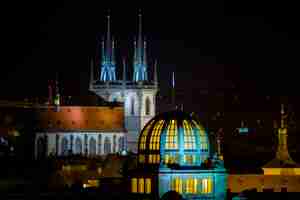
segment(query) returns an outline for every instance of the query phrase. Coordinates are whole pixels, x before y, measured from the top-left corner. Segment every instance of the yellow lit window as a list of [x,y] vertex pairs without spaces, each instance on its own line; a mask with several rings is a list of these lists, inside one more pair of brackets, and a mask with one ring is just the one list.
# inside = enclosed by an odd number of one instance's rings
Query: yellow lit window
[[193,122],[194,125],[198,130],[201,136],[202,134],[204,137],[205,133],[205,129],[198,124],[194,119]]
[[185,149],[194,149],[196,148],[195,141],[195,135],[193,130],[189,123],[185,120],[183,121],[184,135],[184,145]]
[[147,136],[149,132],[150,127],[152,127],[152,125],[154,122],[154,120],[151,120],[153,121],[149,123],[151,124],[147,125],[147,126],[143,131],[141,137],[139,146],[140,144],[140,149],[144,150],[146,147],[146,142]]
[[168,149],[176,149],[178,148],[178,144],[177,129],[177,125],[176,120],[171,120],[170,124],[168,125],[166,139],[166,144],[165,148]]
[[173,190],[179,193],[182,193],[182,180],[178,177],[174,179],[173,179],[171,187],[171,190]]
[[140,163],[144,163],[145,161],[145,155],[141,155],[143,154],[139,155],[139,161]]
[[171,164],[178,163],[179,157],[179,155],[178,154],[174,155],[166,154],[164,158],[165,165],[166,164]]
[[196,161],[195,157],[196,159],[195,155],[184,155],[184,162],[187,164],[191,164],[195,163],[195,159]]
[[186,180],[186,193],[196,194],[197,192],[197,179],[194,179],[190,178]]
[[159,163],[160,159],[159,154],[150,154],[149,157],[149,163]]
[[144,178],[139,178],[138,188],[138,192],[140,193],[144,193]]
[[212,180],[210,179],[202,179],[202,193],[211,193],[212,191]]
[[146,185],[145,192],[146,194],[150,194],[151,192],[151,179],[150,178],[146,178]]
[[159,150],[160,135],[161,133],[162,127],[163,129],[164,122],[165,121],[161,120],[154,126],[150,140],[150,150]]
[[200,146],[200,150],[204,152],[208,151],[208,142],[206,137],[205,136],[201,136],[200,139],[200,143],[201,141]]
[[137,178],[132,178],[131,181],[131,189],[132,193],[137,193]]

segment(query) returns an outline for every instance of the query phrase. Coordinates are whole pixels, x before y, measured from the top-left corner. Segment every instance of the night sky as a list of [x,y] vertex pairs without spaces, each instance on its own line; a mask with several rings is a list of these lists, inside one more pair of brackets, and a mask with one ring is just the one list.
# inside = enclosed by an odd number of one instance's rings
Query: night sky
[[[176,79],[178,90],[183,92],[189,100],[203,87],[213,93],[217,91],[235,87],[239,92],[251,95],[259,94],[274,95],[299,95],[297,88],[300,48],[299,14],[296,5],[272,2],[272,4],[234,2],[230,3],[220,1],[195,5],[162,5],[154,2],[146,6],[118,4],[114,5],[105,5],[102,1],[84,2],[63,1],[59,2],[21,2],[7,3],[1,5],[1,47],[2,51],[0,60],[1,70],[1,94],[5,99],[9,96],[24,96],[47,95],[47,79],[54,79],[57,71],[64,95],[83,95],[87,94],[89,70],[89,59],[97,57],[97,41],[106,30],[105,16],[110,8],[112,23],[112,32],[117,41],[117,55],[120,63],[121,55],[130,63],[133,49],[133,39],[137,32],[138,9],[142,8],[143,18],[143,29],[148,41],[149,62],[153,63],[153,59],[158,59],[159,66],[159,77],[162,93],[166,96],[172,71],[176,71]],[[282,86],[279,84],[281,79],[285,82]]]

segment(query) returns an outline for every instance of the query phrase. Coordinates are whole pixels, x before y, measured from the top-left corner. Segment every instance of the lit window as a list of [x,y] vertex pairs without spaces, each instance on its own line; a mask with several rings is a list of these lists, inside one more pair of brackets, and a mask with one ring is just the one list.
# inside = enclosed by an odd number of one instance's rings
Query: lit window
[[176,177],[176,178],[172,180],[171,190],[173,190],[179,193],[182,193],[182,180],[178,177]]
[[194,130],[193,132],[192,128],[189,123],[185,120],[183,121],[184,135],[184,148],[187,149],[195,149],[196,147],[195,143],[195,139]]
[[166,143],[166,144],[165,148],[168,149],[176,149],[178,148],[178,144],[177,129],[177,125],[176,120],[171,120],[171,121],[167,128]]
[[179,155],[177,154],[173,155],[167,154],[166,153],[164,161],[166,165],[167,164],[173,164],[178,163],[179,157]]
[[146,194],[150,194],[151,192],[151,179],[150,178],[146,178],[146,185],[145,192]]
[[153,163],[153,155],[151,153],[149,156],[149,163]]
[[211,193],[212,191],[212,180],[210,179],[202,179],[202,193]]
[[143,178],[139,178],[138,188],[138,192],[140,193],[144,193],[144,179]]
[[159,150],[160,134],[164,124],[164,122],[165,121],[161,120],[157,122],[153,129],[152,134],[150,140],[150,150]]
[[184,163],[189,164],[194,164],[196,160],[196,159],[195,155],[184,155]]
[[139,161],[140,163],[144,163],[145,161],[145,156],[143,155],[139,155]]
[[131,190],[133,193],[137,193],[137,179],[136,178],[132,178],[131,181]]
[[197,192],[197,179],[194,179],[190,178],[186,180],[186,193],[196,194]]
[[146,142],[147,136],[149,132],[150,127],[152,127],[152,125],[154,122],[154,121],[153,119],[151,123],[146,126],[142,133],[139,146],[140,146],[140,149],[144,150],[146,147]]
[[198,130],[200,134],[200,135],[205,136],[205,129],[198,124],[194,119],[193,122],[194,125]]

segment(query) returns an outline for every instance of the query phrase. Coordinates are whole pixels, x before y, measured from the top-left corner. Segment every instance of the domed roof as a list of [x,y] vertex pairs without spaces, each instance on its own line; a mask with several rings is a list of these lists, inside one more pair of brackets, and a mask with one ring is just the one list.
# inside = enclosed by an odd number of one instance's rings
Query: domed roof
[[193,115],[179,110],[175,110],[157,115],[148,122],[143,129],[140,135],[138,147],[139,159],[139,163],[150,164],[177,164],[180,166],[200,166],[209,156],[209,139],[206,131],[197,118]]

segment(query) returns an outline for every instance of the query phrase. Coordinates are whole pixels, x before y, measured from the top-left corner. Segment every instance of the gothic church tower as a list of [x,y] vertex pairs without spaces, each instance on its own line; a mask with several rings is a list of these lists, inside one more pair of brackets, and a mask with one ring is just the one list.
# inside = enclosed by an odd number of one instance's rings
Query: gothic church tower
[[94,81],[93,66],[92,62],[91,65],[90,90],[107,101],[108,102],[114,102],[112,101],[122,102],[124,106],[124,112],[125,128],[127,132],[127,146],[128,150],[135,152],[137,151],[138,136],[143,127],[151,118],[155,116],[155,107],[156,103],[155,101],[158,88],[157,71],[157,61],[154,65],[154,74],[153,79],[149,78],[149,67],[147,62],[146,41],[143,37],[142,28],[142,15],[139,13],[138,34],[137,39],[134,43],[133,70],[132,80],[127,79],[126,67],[126,63],[123,58],[123,73],[121,81],[117,79],[116,69],[117,67],[114,54],[115,44],[113,40],[111,40],[110,17],[107,17],[107,27],[106,40],[102,42],[102,57],[100,69],[100,77]]

